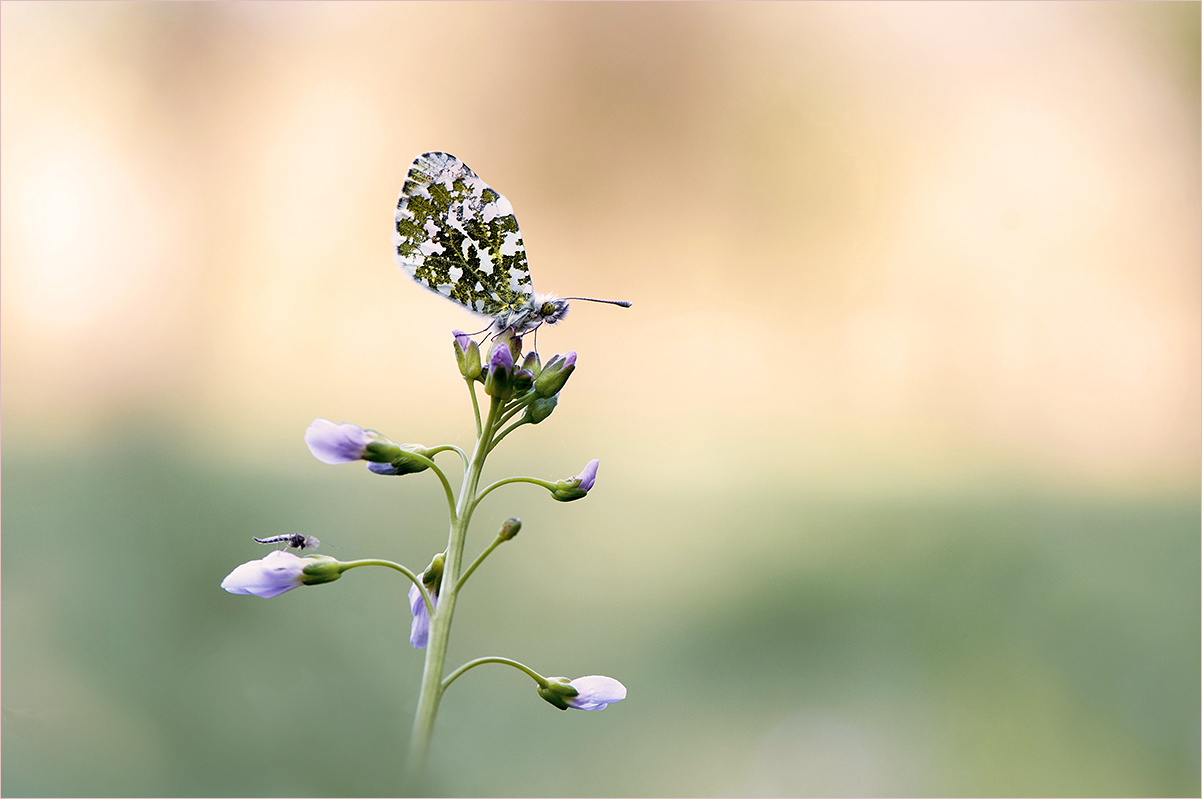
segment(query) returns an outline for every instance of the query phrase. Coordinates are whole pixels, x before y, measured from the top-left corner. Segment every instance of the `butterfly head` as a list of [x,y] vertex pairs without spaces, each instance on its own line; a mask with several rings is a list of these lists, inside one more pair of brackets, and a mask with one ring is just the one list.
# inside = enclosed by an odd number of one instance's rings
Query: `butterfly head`
[[534,315],[539,323],[555,324],[565,317],[569,309],[568,300],[556,298],[552,295],[536,295],[534,297]]

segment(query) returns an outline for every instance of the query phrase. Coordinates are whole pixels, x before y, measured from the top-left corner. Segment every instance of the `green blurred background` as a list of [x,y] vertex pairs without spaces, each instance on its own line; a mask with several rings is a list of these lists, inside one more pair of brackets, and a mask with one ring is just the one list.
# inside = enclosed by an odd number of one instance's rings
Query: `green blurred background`
[[470,444],[470,410],[451,357],[449,331],[472,320],[400,275],[388,254],[392,209],[410,160],[429,148],[453,152],[514,203],[539,290],[633,300],[631,311],[577,303],[565,324],[539,333],[542,352],[579,351],[579,366],[552,420],[507,439],[488,472],[559,478],[600,457],[599,484],[586,501],[560,506],[526,485],[496,493],[480,507],[470,553],[510,514],[526,526],[477,573],[458,608],[450,662],[499,653],[554,675],[610,674],[628,685],[629,699],[601,713],[555,712],[515,670],[482,667],[457,682],[441,707],[427,791],[463,795],[1199,795],[1200,4],[1194,3],[755,4],[5,3],[0,8],[3,440],[3,788],[5,795],[389,795],[398,792],[422,660],[409,646],[404,582],[374,569],[265,602],[217,588],[233,566],[264,554],[251,535],[313,533],[334,557],[389,557],[420,569],[446,540],[440,488],[429,475],[390,480],[314,461],[300,437],[315,415],[374,427],[401,441]]

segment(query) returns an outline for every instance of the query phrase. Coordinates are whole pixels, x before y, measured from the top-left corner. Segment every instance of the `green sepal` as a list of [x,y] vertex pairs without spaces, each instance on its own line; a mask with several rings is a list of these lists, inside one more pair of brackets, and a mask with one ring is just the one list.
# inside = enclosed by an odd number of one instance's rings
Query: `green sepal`
[[401,447],[392,441],[373,430],[366,430],[367,433],[374,436],[373,440],[366,445],[363,460],[380,463],[389,463],[401,453]]
[[566,677],[556,677],[547,679],[547,684],[538,688],[537,692],[545,701],[562,710],[567,710],[570,706],[566,700],[578,695],[578,691],[570,685]]
[[405,444],[397,448],[393,458],[388,461],[393,467],[398,475],[418,473],[430,467],[428,450],[420,444]]
[[302,571],[301,581],[302,585],[316,585],[331,582],[338,579],[341,575],[343,568],[341,563],[332,557],[321,555],[314,555],[304,559],[311,562],[306,564]]
[[573,501],[587,496],[588,492],[579,488],[580,480],[576,478],[567,480],[559,481],[551,491],[552,498],[558,501],[565,502]]
[[527,408],[525,416],[527,421],[533,424],[539,424],[551,415],[557,405],[557,397],[553,396],[544,398],[542,397],[535,399]]
[[535,378],[541,373],[541,363],[540,358],[537,352],[532,350],[526,356],[521,365],[522,368],[531,372]]

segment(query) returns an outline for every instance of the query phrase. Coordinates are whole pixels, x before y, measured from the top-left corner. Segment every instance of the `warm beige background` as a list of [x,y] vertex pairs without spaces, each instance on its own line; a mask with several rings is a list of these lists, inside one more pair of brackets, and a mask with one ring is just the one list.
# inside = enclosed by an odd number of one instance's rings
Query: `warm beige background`
[[[466,443],[465,402],[450,359],[449,330],[474,324],[466,313],[409,283],[389,257],[391,210],[411,159],[428,148],[453,152],[514,203],[539,290],[634,300],[631,311],[578,303],[563,326],[539,334],[543,352],[578,350],[581,364],[553,421],[515,442],[497,466],[562,477],[601,457],[600,496],[545,517],[575,547],[605,558],[606,582],[570,578],[548,595],[581,593],[583,608],[674,619],[734,570],[750,591],[761,563],[805,563],[841,540],[790,502],[958,502],[969,496],[1069,497],[1076,508],[1103,501],[1193,503],[1199,482],[1199,7],[1197,3],[847,4],[5,3],[2,8],[2,328],[4,447],[10,477],[42,456],[61,464],[124,441],[226,474],[323,477],[299,440],[314,415],[376,427],[400,440]],[[932,742],[919,775],[860,784],[836,767],[829,782],[754,783],[746,759],[701,782],[674,781],[668,759],[644,766],[660,781],[540,784],[546,792],[1098,792],[1067,766],[1047,764],[1050,782],[1006,783],[1005,755],[985,745],[975,772]],[[29,771],[5,793],[134,791],[126,783],[40,783]],[[35,512],[6,527],[5,602],[21,596],[8,568],[17,536],[44,531]],[[1121,793],[1196,791],[1194,783],[1114,778]],[[514,781],[446,783],[448,792],[523,791],[518,767]],[[149,792],[241,791],[179,778],[146,784]],[[215,575],[247,555],[225,532]],[[1197,574],[1170,604],[1196,614]],[[1154,758],[1124,774],[1178,773]],[[598,645],[635,647],[615,626]],[[404,558],[425,563],[439,533]],[[633,699],[605,717],[620,732]],[[5,697],[26,690],[6,668]],[[1196,512],[1171,529],[1198,532]],[[96,536],[83,521],[60,535]],[[270,624],[284,606],[254,609]],[[287,494],[303,520],[307,498]],[[753,722],[740,742],[765,733]]]
[[[1188,28],[1195,6],[1064,5],[373,5],[13,5],[5,7],[3,317],[6,421],[69,433],[91,430],[130,402],[170,410],[248,454],[274,446],[315,410],[376,420],[395,411],[398,385],[441,365],[447,329],[470,320],[410,286],[390,265],[390,209],[411,158],[427,148],[455,152],[516,205],[540,289],[632,298],[634,312],[582,306],[542,346],[578,349],[599,380],[620,390],[580,392],[604,438],[623,433],[667,447],[646,464],[651,474],[675,459],[703,456],[720,439],[738,464],[837,473],[839,480],[954,479],[999,470],[1098,486],[1194,485],[1199,432],[1198,129]],[[445,404],[405,398],[406,409],[427,415]],[[630,387],[649,396],[632,413]]]

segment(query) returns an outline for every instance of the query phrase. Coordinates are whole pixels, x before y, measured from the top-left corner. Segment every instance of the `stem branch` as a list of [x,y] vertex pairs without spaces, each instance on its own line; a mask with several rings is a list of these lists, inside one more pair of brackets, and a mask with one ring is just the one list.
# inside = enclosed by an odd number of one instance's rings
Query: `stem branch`
[[506,540],[499,535],[475,560],[458,580],[455,587],[456,593],[460,590],[468,578],[490,553]]
[[418,588],[422,595],[427,611],[432,613],[434,609],[433,603],[425,586],[419,576],[404,566],[395,562],[379,559],[363,559],[355,561],[340,562],[340,570],[344,572],[352,568],[371,565],[388,567],[400,572],[410,579]]
[[544,688],[548,685],[548,681],[538,673],[521,663],[511,659],[500,657],[481,657],[465,663],[453,672],[443,681],[441,686],[444,691],[460,676],[474,667],[488,663],[498,663],[511,666],[529,675],[539,686]]
[[491,484],[478,494],[470,507],[473,510],[485,496],[503,485],[522,482],[538,485],[550,491],[554,490],[555,484],[548,481],[530,477],[519,477],[521,476],[502,479]]

